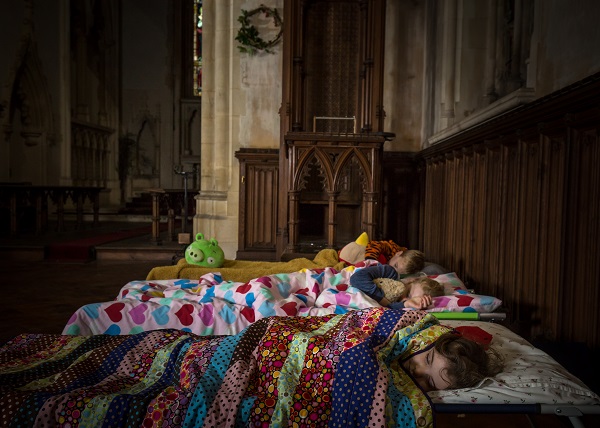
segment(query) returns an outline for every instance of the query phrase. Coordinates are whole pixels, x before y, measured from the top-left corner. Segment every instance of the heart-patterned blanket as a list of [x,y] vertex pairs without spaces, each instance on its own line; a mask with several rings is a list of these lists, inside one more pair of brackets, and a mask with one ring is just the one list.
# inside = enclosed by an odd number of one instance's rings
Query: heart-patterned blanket
[[173,328],[201,335],[230,335],[238,333],[257,320],[270,316],[300,316],[342,314],[352,310],[375,307],[379,307],[378,303],[350,285],[350,277],[355,269],[354,265],[338,271],[331,267],[320,269],[305,269],[292,273],[274,274],[256,278],[244,283],[223,280],[219,273],[209,273],[197,280],[185,279],[132,281],[123,287],[114,301],[88,304],[78,309],[72,316],[63,330],[63,334],[81,335],[102,334],[119,335],[159,329]]

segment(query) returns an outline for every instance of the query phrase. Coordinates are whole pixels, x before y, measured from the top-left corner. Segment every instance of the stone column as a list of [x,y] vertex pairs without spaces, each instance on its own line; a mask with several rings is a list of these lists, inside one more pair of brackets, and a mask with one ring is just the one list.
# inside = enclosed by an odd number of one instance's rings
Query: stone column
[[442,88],[441,111],[441,117],[444,119],[452,119],[455,115],[454,107],[455,99],[456,58],[457,13],[457,7],[456,0],[446,0],[444,3],[444,18],[443,41],[442,74]]
[[509,93],[521,87],[523,82],[521,74],[522,54],[522,46],[523,30],[522,26],[523,12],[523,4],[521,0],[515,0],[514,9],[514,13],[513,34],[511,50],[510,75],[508,85]]
[[215,18],[216,25],[215,32],[215,72],[214,87],[215,91],[214,102],[215,117],[214,118],[215,134],[213,154],[213,164],[212,185],[208,190],[221,192],[228,189],[229,154],[232,141],[231,126],[231,107],[232,49],[231,24],[230,20],[231,2],[215,2],[216,9]]
[[235,13],[240,8],[234,7],[235,1],[208,1],[203,4],[204,20],[203,25],[203,90],[201,114],[202,118],[201,141],[201,175],[200,190],[196,197],[196,212],[193,223],[193,234],[202,233],[207,237],[217,239],[226,254],[226,258],[233,258],[237,244],[237,192],[231,192],[231,178],[233,162],[233,150],[234,138],[232,129],[234,119],[232,93],[234,46],[233,24],[236,20]]
[[497,0],[489,0],[486,28],[486,41],[484,79],[483,95],[485,102],[484,104],[487,105],[495,101],[498,97],[495,83],[497,28]]

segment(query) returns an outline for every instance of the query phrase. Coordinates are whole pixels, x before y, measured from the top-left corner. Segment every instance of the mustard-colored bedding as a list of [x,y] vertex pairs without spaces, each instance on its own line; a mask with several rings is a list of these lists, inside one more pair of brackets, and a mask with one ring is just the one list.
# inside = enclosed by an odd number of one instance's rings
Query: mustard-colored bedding
[[252,261],[238,260],[225,260],[224,265],[220,268],[208,268],[186,263],[186,259],[182,259],[175,265],[154,267],[147,276],[145,280],[159,280],[179,278],[190,279],[197,279],[206,274],[212,272],[219,272],[225,281],[247,282],[252,279],[271,274],[295,272],[302,269],[316,269],[328,267],[333,267],[339,270],[343,269],[346,265],[339,261],[337,251],[332,249],[324,249],[315,255],[313,260],[305,258],[298,258],[285,262]]

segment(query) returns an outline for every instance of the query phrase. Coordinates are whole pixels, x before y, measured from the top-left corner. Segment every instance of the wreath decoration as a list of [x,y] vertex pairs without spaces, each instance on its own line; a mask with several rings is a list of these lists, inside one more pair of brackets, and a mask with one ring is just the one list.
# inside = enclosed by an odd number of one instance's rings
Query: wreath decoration
[[[253,55],[260,50],[270,53],[274,52],[270,49],[279,42],[283,34],[283,22],[276,8],[269,8],[262,4],[258,7],[249,11],[243,9],[241,14],[238,18],[238,22],[242,23],[235,39],[241,44],[238,48],[241,52]],[[259,33],[256,27],[250,23],[250,19],[254,16],[263,13],[267,18],[272,17],[274,26],[281,29],[273,39],[266,41],[260,37]]]

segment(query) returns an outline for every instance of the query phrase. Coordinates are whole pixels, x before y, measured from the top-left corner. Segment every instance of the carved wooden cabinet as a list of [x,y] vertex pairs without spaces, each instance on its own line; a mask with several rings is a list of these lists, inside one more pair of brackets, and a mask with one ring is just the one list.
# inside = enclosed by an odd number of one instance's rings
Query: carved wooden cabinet
[[279,183],[278,149],[241,149],[235,153],[240,165],[240,175],[239,222],[237,259],[260,260],[276,260],[276,256],[277,200],[277,195]]
[[365,230],[373,240],[380,236],[381,160],[384,142],[389,135],[384,132],[384,118],[383,93],[386,0],[288,0],[284,6],[284,22],[282,78],[282,107],[280,111],[280,173],[277,254],[285,259],[298,255],[310,256],[323,247],[336,248],[354,239]]
[[323,248],[340,248],[357,237],[363,230],[373,239],[380,237],[381,193],[381,159],[385,136],[376,134],[353,134],[339,135],[307,133],[300,132],[286,134],[286,140],[288,163],[287,185],[288,225],[288,245],[285,253],[293,254],[312,253]]

